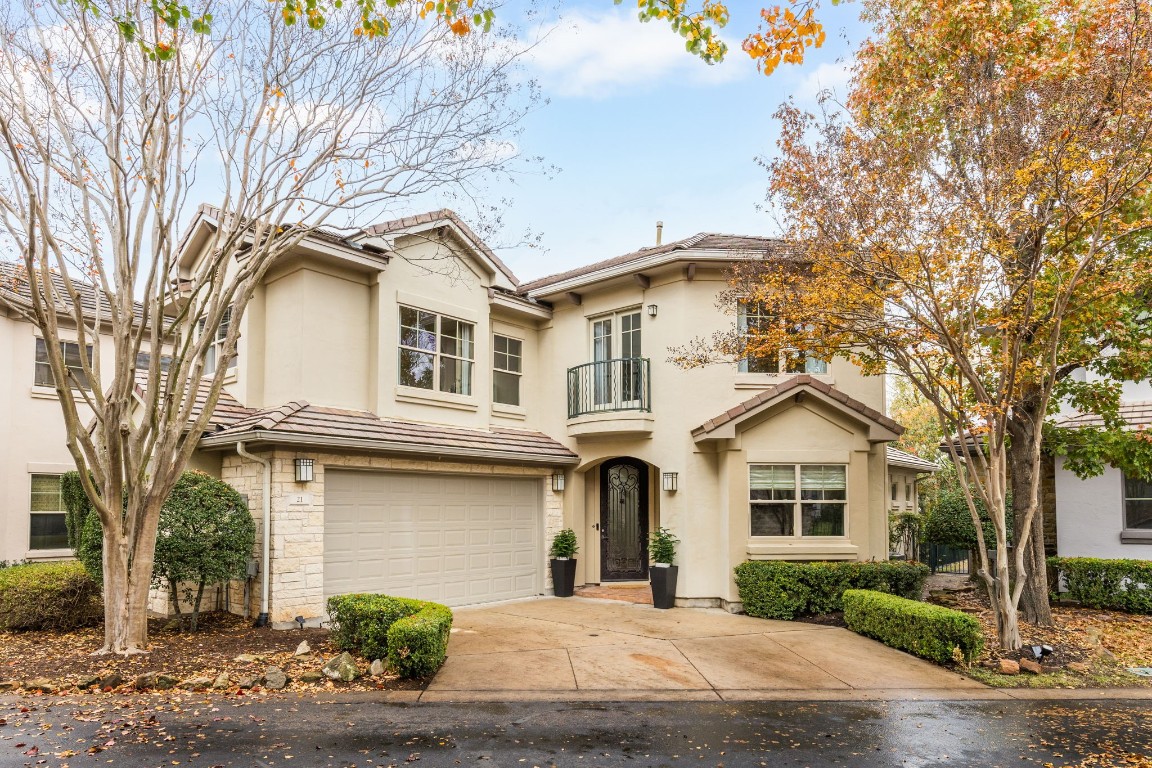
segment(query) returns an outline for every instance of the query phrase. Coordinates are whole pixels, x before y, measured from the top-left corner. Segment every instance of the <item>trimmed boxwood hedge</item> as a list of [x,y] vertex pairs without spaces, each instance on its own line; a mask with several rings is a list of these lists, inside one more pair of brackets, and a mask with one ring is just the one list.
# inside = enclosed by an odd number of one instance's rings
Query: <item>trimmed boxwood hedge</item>
[[924,564],[901,561],[864,562],[840,561],[806,563],[782,561],[746,561],[735,569],[737,587],[746,613],[755,617],[790,620],[799,615],[828,613],[842,610],[842,596],[847,589],[867,589],[894,594],[913,599],[919,599],[930,569]]
[[848,590],[843,594],[844,618],[848,628],[857,633],[877,640],[887,645],[939,663],[963,660],[970,663],[979,655],[985,643],[979,622],[973,617],[959,611],[870,590]]
[[1139,614],[1152,614],[1152,561],[1124,559],[1072,558],[1053,557],[1048,560],[1049,565],[1058,570],[1067,589],[1065,595],[1085,606]]
[[99,599],[101,589],[80,563],[70,561],[24,564],[0,569],[0,629],[9,631],[68,630],[96,623],[102,616],[102,606]]
[[333,643],[341,650],[352,651],[370,659],[385,659],[400,676],[407,678],[426,677],[436,672],[444,663],[452,620],[452,612],[445,606],[430,602],[378,594],[362,593],[330,597],[327,603],[328,612],[332,620]]

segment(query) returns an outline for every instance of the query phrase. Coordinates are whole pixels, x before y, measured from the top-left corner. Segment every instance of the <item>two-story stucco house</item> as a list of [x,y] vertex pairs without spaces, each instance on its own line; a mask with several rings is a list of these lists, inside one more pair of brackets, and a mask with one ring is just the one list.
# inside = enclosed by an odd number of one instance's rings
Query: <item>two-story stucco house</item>
[[[18,310],[30,308],[30,290],[21,265],[0,261],[0,413],[0,556],[0,560],[10,561],[70,558],[59,477],[76,467],[66,445],[67,433],[41,334]],[[71,307],[64,307],[59,316],[61,341],[66,362],[81,382],[86,380],[79,355],[84,354],[93,359],[93,343],[87,343],[81,350],[71,318]],[[83,299],[94,309],[97,293],[80,285]],[[110,336],[102,335],[98,343],[111,345]],[[111,371],[111,359],[102,359],[107,374]],[[90,418],[91,413],[81,413],[81,418]],[[66,295],[62,284],[58,295]]]
[[[547,593],[547,544],[559,529],[571,526],[581,540],[577,583],[647,580],[647,533],[664,526],[680,538],[678,604],[739,607],[731,569],[748,558],[884,560],[888,554],[888,487],[886,446],[902,429],[884,414],[884,379],[866,376],[846,361],[806,360],[783,354],[689,371],[668,362],[669,348],[733,324],[764,321],[747,308],[726,315],[716,304],[735,259],[774,259],[787,244],[767,238],[707,234],[656,246],[525,284],[451,211],[438,211],[368,227],[348,237],[312,236],[274,266],[249,305],[215,431],[201,437],[198,462],[247,494],[254,516],[269,515],[269,610],[273,624],[323,616],[326,596],[353,591],[379,591],[461,605]],[[186,242],[185,267],[193,265],[211,238],[213,210],[203,208]]]

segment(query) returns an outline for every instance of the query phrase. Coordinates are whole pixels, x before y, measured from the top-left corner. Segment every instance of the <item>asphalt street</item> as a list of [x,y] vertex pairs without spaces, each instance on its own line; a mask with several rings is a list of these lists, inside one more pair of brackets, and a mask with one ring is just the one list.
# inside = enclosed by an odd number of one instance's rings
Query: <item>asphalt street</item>
[[392,704],[363,697],[330,700],[289,697],[176,697],[165,699],[140,696],[127,699],[101,697],[10,699],[0,705],[0,768],[31,766],[327,766],[374,768],[381,766],[624,766],[1022,766],[1119,766],[1152,754],[1152,701],[864,702],[758,702],[434,704]]

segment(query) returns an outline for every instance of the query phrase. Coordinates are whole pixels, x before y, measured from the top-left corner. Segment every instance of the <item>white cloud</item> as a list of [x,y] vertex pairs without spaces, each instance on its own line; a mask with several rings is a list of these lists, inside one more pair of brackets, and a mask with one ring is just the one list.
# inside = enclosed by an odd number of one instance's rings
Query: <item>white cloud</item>
[[848,87],[852,77],[852,69],[855,63],[853,58],[849,58],[832,63],[825,62],[815,67],[805,75],[793,92],[798,100],[815,102],[820,93],[827,91],[831,93],[836,101],[842,102],[847,97]]
[[685,50],[684,40],[662,22],[640,23],[634,13],[614,8],[595,14],[577,12],[559,20],[551,30],[538,30],[542,39],[528,56],[528,70],[542,82],[545,93],[573,97],[603,97],[625,89],[644,88],[670,81],[700,84],[726,82],[744,77],[755,71],[751,66],[742,66],[739,44],[729,41],[729,55],[723,63],[711,67]]

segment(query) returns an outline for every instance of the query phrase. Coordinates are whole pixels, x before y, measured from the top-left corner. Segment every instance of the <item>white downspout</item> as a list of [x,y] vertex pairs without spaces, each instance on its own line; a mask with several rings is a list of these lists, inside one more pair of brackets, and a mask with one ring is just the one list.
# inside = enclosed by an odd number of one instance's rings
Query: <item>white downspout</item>
[[262,511],[262,552],[261,575],[261,602],[259,615],[255,623],[257,627],[267,626],[269,622],[269,579],[270,545],[271,493],[271,461],[252,454],[247,451],[244,441],[239,441],[236,446],[237,453],[242,457],[261,464],[263,468]]

